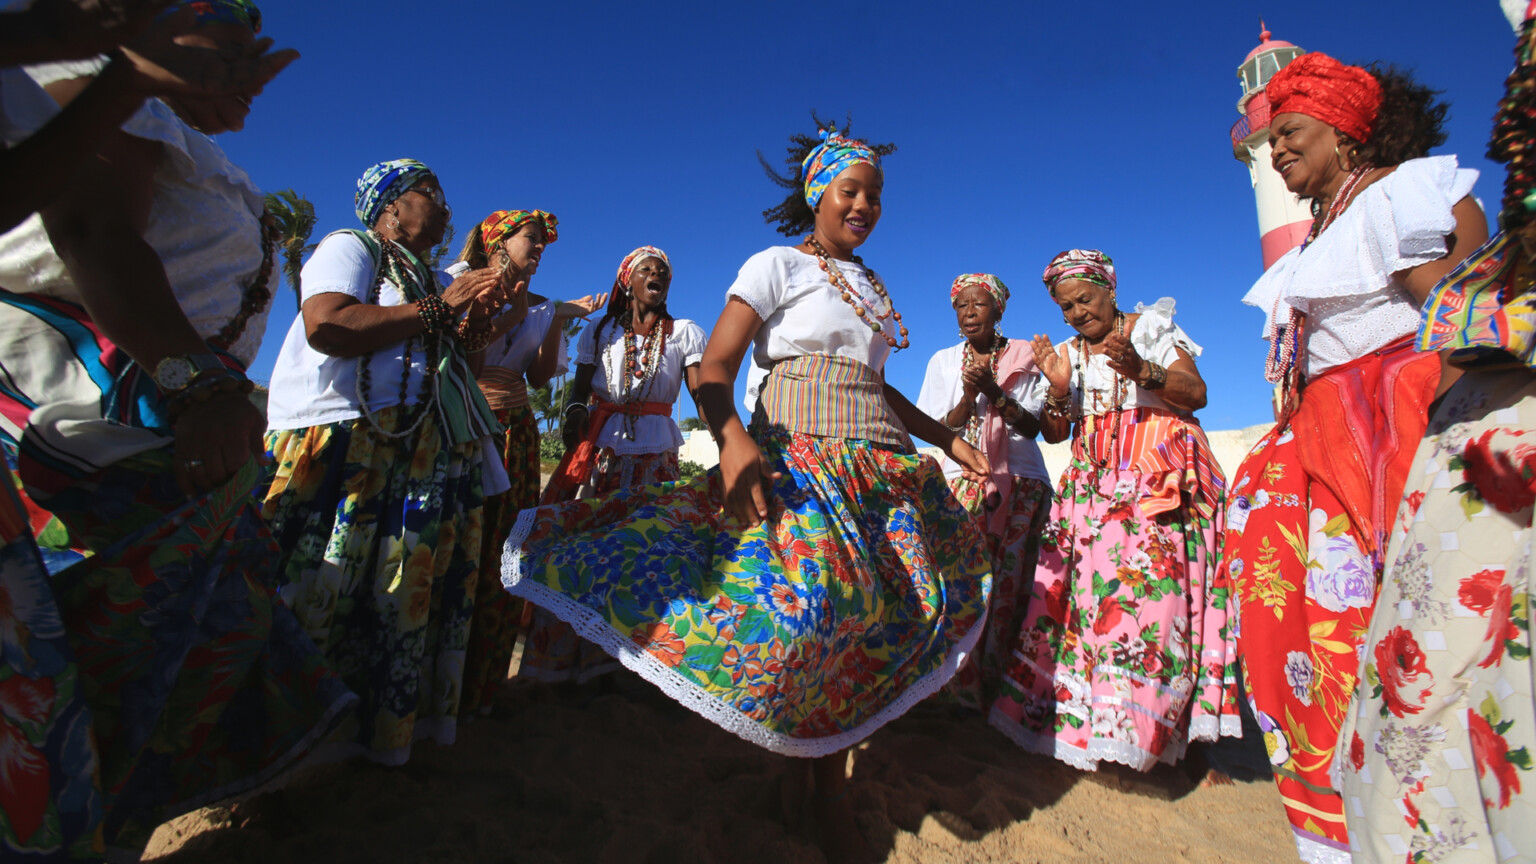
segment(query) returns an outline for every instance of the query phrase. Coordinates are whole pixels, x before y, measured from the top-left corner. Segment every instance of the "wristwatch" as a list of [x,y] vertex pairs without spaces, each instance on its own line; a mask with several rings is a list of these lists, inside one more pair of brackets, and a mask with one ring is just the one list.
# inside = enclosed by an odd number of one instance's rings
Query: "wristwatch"
[[1006,393],[1000,390],[998,396],[993,399],[992,402],[993,406],[1000,411],[1004,409],[1009,400],[1009,398]]
[[1149,390],[1161,389],[1166,385],[1167,371],[1165,367],[1160,364],[1150,361],[1144,361],[1143,375],[1138,379],[1137,383],[1141,388]]
[[201,376],[211,371],[222,370],[226,368],[218,355],[210,353],[185,355],[174,355],[163,358],[154,369],[153,377],[158,388],[164,395],[185,389]]

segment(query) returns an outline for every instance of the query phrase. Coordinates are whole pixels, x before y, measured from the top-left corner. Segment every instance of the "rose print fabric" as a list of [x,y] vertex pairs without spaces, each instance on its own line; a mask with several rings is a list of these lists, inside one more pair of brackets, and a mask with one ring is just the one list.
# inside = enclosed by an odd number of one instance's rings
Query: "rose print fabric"
[[495,693],[507,680],[523,611],[523,602],[502,590],[498,578],[502,549],[519,511],[537,504],[540,491],[539,431],[532,410],[526,406],[497,410],[497,420],[506,431],[500,436],[499,448],[511,487],[504,493],[486,498],[483,511],[480,574],[490,574],[476,580],[474,608],[464,669],[461,713],[489,713]]
[[[1000,506],[1006,509],[1003,534],[985,533],[994,579],[985,632],[976,651],[969,656],[945,690],[961,705],[987,712],[1000,691],[1002,676],[1012,661],[1012,649],[1022,627],[1032,591],[1039,554],[1040,539],[1050,513],[1053,494],[1050,484],[1043,480],[1014,476],[1010,488],[1010,500]],[[992,515],[983,507],[986,487],[957,475],[949,481],[957,499],[978,522],[978,530],[983,530]]]
[[[1084,770],[1095,770],[1103,759],[1144,771],[1182,757],[1188,740],[1240,734],[1232,640],[1228,628],[1229,585],[1214,563],[1219,559],[1224,481],[1198,423],[1166,411],[1142,408],[1122,412],[1119,439],[1111,445],[1112,415],[1102,416],[1063,477],[1043,537],[1033,593],[1002,693],[989,714],[992,724],[1025,749],[1050,755]],[[1105,452],[1112,454],[1103,468],[1087,458]]]
[[1470,372],[1450,389],[1417,452],[1390,543],[1379,603],[1364,643],[1362,674],[1340,740],[1337,762],[1355,862],[1536,862],[1536,704],[1530,648],[1533,501],[1536,497],[1536,379],[1525,369],[1499,372]]
[[754,422],[751,432],[768,461],[783,475],[774,482],[771,517],[752,529],[725,515],[719,469],[685,482],[647,486],[523,512],[509,540],[503,578],[508,589],[551,611],[686,707],[747,740],[784,755],[813,758],[850,747],[943,686],[979,638],[992,579],[975,524],[952,496],[935,461],[856,439],[822,438]]
[[1380,571],[1379,562],[1395,509],[1384,509],[1380,502],[1398,500],[1440,371],[1437,356],[1413,354],[1405,340],[1308,381],[1297,415],[1262,439],[1244,460],[1234,480],[1227,524],[1224,565],[1240,598],[1239,646],[1245,679],[1302,861],[1342,864],[1350,859],[1343,803],[1333,784],[1331,770],[1340,727],[1359,672],[1360,641],[1371,622]]
[[[573,681],[583,683],[619,668],[619,662],[593,643],[580,638],[569,624],[545,609],[535,608],[518,675],[529,679],[550,682]],[[616,454],[612,448],[602,448],[598,454],[588,483],[583,486],[594,495],[601,496],[619,490],[675,481],[680,477],[678,451],[672,450],[649,454]]]
[[345,739],[336,756],[354,752],[386,764],[404,764],[414,741],[429,738],[442,745],[453,744],[481,550],[483,496],[480,443],[447,446],[431,417],[406,439],[385,439],[375,427],[394,428],[402,409],[389,408],[363,419],[267,434],[273,474],[262,511],[285,554],[277,565],[284,578],[283,596],[336,672],[360,698],[358,714],[341,732]]

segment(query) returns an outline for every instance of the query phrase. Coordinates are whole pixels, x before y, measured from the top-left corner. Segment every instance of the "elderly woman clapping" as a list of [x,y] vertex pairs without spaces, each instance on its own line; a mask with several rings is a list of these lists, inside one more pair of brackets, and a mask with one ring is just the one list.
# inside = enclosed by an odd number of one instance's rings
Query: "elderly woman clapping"
[[362,701],[351,745],[374,760],[396,765],[408,759],[412,742],[425,737],[452,744],[479,562],[483,499],[506,488],[507,480],[490,442],[500,428],[470,370],[468,355],[486,347],[506,291],[497,270],[471,270],[452,281],[428,268],[422,258],[442,237],[451,214],[436,176],[421,162],[403,159],[372,166],[358,183],[356,213],[367,230],[337,231],[324,239],[302,271],[302,313],[290,329],[273,373],[267,444],[275,467],[263,510],[285,552],[285,595],[306,630]]

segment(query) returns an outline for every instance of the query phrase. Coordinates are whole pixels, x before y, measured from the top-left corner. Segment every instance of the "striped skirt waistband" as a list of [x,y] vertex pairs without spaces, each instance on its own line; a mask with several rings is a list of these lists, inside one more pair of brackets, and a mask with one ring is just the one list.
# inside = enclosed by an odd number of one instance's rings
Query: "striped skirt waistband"
[[527,385],[522,373],[502,366],[486,366],[477,378],[477,382],[490,407],[497,411],[512,408],[521,408],[530,405]]
[[757,406],[768,423],[799,433],[828,438],[862,439],[912,450],[911,440],[889,407],[884,395],[882,377],[870,367],[850,358],[827,355],[803,355],[779,362],[771,370],[761,389]]

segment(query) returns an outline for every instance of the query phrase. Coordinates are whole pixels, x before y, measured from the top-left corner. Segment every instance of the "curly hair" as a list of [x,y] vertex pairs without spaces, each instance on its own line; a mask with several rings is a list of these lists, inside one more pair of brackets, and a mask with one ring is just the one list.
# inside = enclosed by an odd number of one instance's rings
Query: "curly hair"
[[1427,156],[1432,148],[1442,145],[1447,137],[1443,127],[1449,110],[1449,105],[1434,98],[1440,93],[1416,82],[1409,73],[1392,66],[1373,63],[1364,67],[1376,78],[1382,89],[1382,101],[1377,115],[1371,140],[1364,144],[1351,141],[1348,148],[1356,164],[1369,164],[1379,167],[1393,167],[1411,159]]
[[[814,229],[815,213],[804,198],[804,179],[801,175],[803,161],[821,142],[818,134],[797,133],[790,136],[785,159],[787,173],[781,174],[772,167],[760,150],[757,155],[759,162],[768,178],[778,186],[790,191],[783,201],[762,213],[766,223],[775,225],[775,230],[786,237],[796,237]],[[896,151],[896,144],[870,144],[862,139],[852,139],[869,146],[874,153],[882,158]],[[850,137],[851,115],[847,115],[838,132],[845,137]],[[818,131],[829,126],[812,110],[811,115]]]

